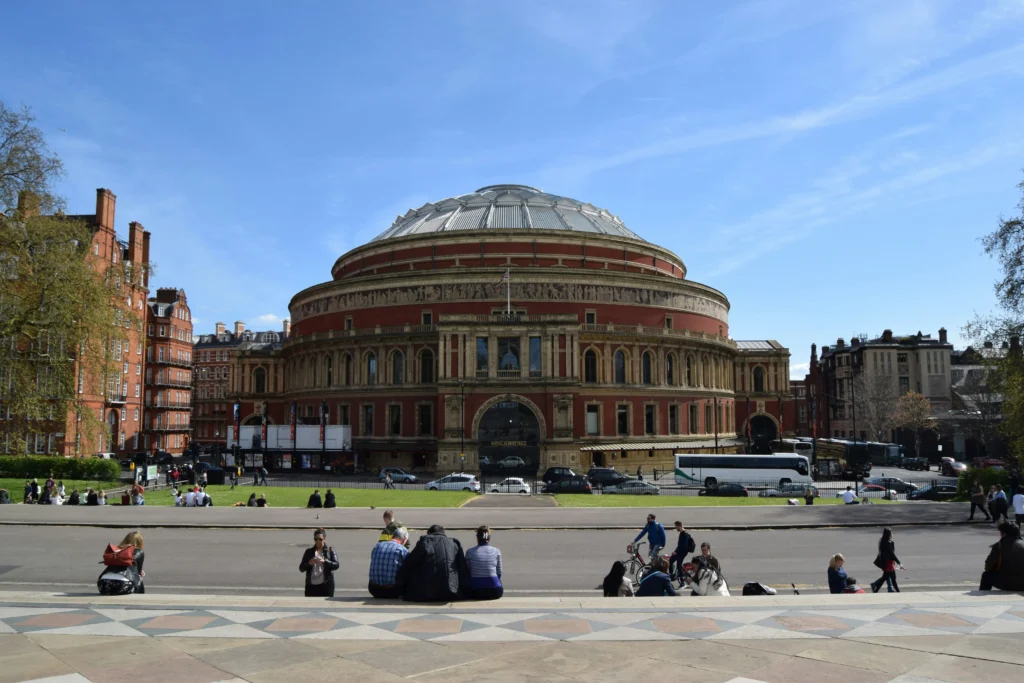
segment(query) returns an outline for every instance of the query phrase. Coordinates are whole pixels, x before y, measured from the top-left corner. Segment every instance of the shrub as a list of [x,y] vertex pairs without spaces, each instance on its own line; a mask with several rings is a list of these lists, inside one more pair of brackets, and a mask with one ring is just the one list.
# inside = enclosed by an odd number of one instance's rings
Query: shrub
[[120,479],[120,464],[115,460],[92,458],[68,458],[57,456],[0,456],[0,476],[18,478],[46,478],[52,473],[56,479],[108,481]]
[[974,483],[979,482],[987,495],[992,485],[1001,485],[1004,491],[1009,495],[1009,473],[1006,469],[983,468],[982,469],[970,467],[959,476],[957,487],[957,500],[970,500]]

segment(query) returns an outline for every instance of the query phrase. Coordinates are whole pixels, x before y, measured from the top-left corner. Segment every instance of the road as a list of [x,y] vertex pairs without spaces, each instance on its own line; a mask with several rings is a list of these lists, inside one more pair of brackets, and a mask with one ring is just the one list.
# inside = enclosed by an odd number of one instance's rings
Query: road
[[[293,594],[301,590],[303,579],[297,568],[303,550],[311,541],[310,531],[270,530],[180,529],[144,529],[148,592]],[[809,530],[696,532],[696,541],[710,541],[731,585],[738,592],[746,581],[758,581],[783,588],[794,582],[808,592],[824,591],[828,558],[835,551],[846,554],[848,572],[866,584],[880,574],[872,564],[876,551],[879,528]],[[614,560],[625,556],[625,548],[635,535],[632,531],[496,531],[493,541],[503,552],[506,589],[513,595],[592,595]],[[94,594],[101,553],[107,543],[119,541],[124,530],[89,528],[0,526],[0,590],[61,590]],[[966,527],[916,527],[895,530],[896,552],[908,570],[898,575],[905,590],[942,588],[962,590],[976,585],[988,548],[999,537],[989,524]],[[377,538],[374,531],[330,531],[327,540],[338,551],[342,566],[337,576],[338,596],[363,596],[367,577],[370,551]],[[473,540],[471,532],[452,532],[465,546]],[[669,532],[670,544],[674,544],[676,533]]]

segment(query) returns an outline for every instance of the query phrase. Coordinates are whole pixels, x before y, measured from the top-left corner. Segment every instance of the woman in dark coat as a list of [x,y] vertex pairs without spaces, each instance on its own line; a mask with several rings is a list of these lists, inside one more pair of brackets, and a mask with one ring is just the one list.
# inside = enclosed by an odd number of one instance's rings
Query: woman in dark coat
[[892,539],[892,529],[885,528],[879,543],[878,555],[875,560],[875,565],[879,567],[883,572],[882,576],[871,584],[872,592],[877,593],[880,589],[883,583],[887,584],[888,592],[900,592],[896,579],[895,569],[902,566],[894,551],[895,545]]
[[339,569],[340,564],[336,553],[334,549],[325,545],[325,531],[317,528],[314,532],[314,546],[305,550],[299,569],[306,574],[305,585],[305,597],[334,597],[335,587],[333,572]]

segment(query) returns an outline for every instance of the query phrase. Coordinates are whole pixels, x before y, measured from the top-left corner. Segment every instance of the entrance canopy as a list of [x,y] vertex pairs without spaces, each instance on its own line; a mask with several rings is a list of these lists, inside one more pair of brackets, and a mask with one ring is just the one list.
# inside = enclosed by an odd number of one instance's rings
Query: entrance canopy
[[[717,445],[712,438],[711,440],[698,440],[667,442],[630,442],[590,445],[579,448],[583,452],[667,450],[679,450],[713,448]],[[733,439],[723,439],[718,440],[718,447],[733,447],[746,444],[744,440]]]

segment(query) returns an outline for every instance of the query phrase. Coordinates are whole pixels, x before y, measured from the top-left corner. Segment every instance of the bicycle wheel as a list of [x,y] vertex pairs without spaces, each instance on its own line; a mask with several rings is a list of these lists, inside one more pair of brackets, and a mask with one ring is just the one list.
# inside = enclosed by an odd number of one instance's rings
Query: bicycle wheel
[[643,565],[638,562],[636,564],[636,569],[634,573],[635,579],[638,585],[652,570],[653,572],[651,565]]
[[625,561],[626,567],[625,575],[628,577],[635,577],[643,569],[643,565],[636,558]]

